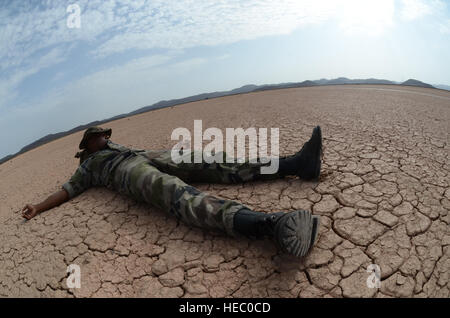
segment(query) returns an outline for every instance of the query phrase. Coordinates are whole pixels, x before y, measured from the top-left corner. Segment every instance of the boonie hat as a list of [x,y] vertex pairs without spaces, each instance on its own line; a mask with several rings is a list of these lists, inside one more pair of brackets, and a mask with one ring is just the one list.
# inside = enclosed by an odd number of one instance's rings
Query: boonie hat
[[92,126],[94,127],[89,127],[84,133],[83,137],[79,145],[79,149],[85,149],[86,147],[86,143],[90,136],[94,134],[101,133],[105,133],[110,137],[112,133],[112,129],[110,128],[102,128],[98,126]]

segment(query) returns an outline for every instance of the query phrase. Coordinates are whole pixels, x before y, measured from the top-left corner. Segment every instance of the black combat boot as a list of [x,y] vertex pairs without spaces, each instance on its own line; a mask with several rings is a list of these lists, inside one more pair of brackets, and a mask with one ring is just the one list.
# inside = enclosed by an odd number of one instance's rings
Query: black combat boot
[[312,215],[309,211],[301,210],[290,212],[282,212],[270,213],[256,212],[246,209],[242,209],[235,214],[234,219],[234,230],[238,233],[247,237],[260,239],[267,237],[274,240],[278,246],[283,252],[299,257],[305,256],[312,247],[316,239],[320,222],[320,217]]
[[322,138],[320,126],[316,126],[313,131],[312,136],[308,142],[304,144],[300,151],[289,157],[280,159],[278,173],[283,176],[290,175],[296,175],[305,180],[317,179],[320,176],[322,148]]

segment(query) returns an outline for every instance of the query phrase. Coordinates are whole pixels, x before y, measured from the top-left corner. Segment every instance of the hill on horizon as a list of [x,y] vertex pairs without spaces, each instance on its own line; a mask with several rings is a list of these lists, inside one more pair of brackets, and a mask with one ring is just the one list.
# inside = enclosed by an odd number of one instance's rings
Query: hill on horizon
[[220,91],[208,93],[204,93],[178,99],[167,100],[163,100],[151,105],[142,107],[134,111],[127,113],[115,116],[102,120],[93,121],[86,124],[77,126],[69,130],[47,135],[25,146],[15,154],[8,155],[0,159],[0,165],[9,160],[23,153],[55,140],[79,131],[84,130],[91,126],[101,125],[111,121],[162,108],[174,106],[196,101],[238,94],[243,94],[253,92],[269,90],[289,88],[306,87],[332,85],[377,84],[386,85],[399,85],[431,88],[435,88],[434,86],[414,79],[409,79],[402,83],[381,79],[370,78],[368,79],[349,79],[345,77],[340,77],[335,79],[306,80],[302,82],[294,82],[275,84],[271,84],[257,85],[251,84],[227,91]]
[[435,88],[435,87],[429,84],[425,83],[422,82],[414,79],[409,79],[401,84],[401,85],[410,86],[415,86],[431,88]]

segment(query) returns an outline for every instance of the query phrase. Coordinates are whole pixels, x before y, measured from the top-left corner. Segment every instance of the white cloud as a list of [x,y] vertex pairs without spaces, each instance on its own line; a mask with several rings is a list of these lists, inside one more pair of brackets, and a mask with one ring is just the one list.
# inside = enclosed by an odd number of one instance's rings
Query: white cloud
[[8,75],[3,75],[0,79],[0,108],[5,105],[16,97],[18,93],[17,89],[21,82],[31,75],[35,74],[44,69],[51,66],[59,63],[64,60],[65,50],[61,48],[54,48],[48,52],[44,55],[38,58],[37,61],[27,60],[22,67],[16,69]]
[[120,32],[114,35],[95,50],[94,54],[101,57],[114,53],[119,53],[131,48],[148,49],[157,47],[162,48],[182,49],[202,45],[214,45],[231,43],[241,40],[252,39],[263,36],[288,33],[302,25],[320,22],[327,18],[331,11],[321,2],[308,0],[250,1],[237,1],[237,0],[214,2],[207,0],[197,0],[195,1],[154,1],[148,2],[136,11],[126,11],[129,21],[120,28]]
[[227,54],[224,54],[220,56],[219,56],[215,59],[219,60],[223,60],[227,59],[231,57],[231,54],[225,53]]
[[432,17],[432,20],[426,22],[437,31],[443,34],[450,34],[450,20],[446,12],[448,12],[447,3],[441,0],[401,0],[402,4],[400,15],[403,20],[408,21],[412,21],[427,17]]
[[450,19],[447,19],[447,20],[441,23],[440,24],[440,32],[446,34],[450,34]]
[[33,5],[33,2],[14,1],[1,10],[4,19],[0,19],[0,42],[2,49],[0,53],[0,70],[19,66],[42,49],[48,49],[57,45],[72,43],[78,40],[90,41],[94,40],[108,30],[127,22],[124,17],[116,16],[113,9],[115,5],[113,1],[93,1],[81,0],[76,2],[81,8],[81,15],[82,27],[78,29],[68,29],[66,22],[69,15],[66,11],[68,3],[48,1],[44,4]]
[[[156,0],[146,1],[80,0],[75,2],[81,7],[81,29],[67,29],[66,20],[68,16],[66,9],[69,2],[46,2],[45,7],[28,2],[14,1],[2,11],[0,17],[0,43],[2,47],[0,51],[0,71],[16,66],[20,66],[24,61],[40,50],[64,43],[73,43],[79,41],[85,41],[95,45],[92,55],[99,57],[104,57],[114,53],[120,53],[130,49],[150,49],[154,48],[181,49],[204,45],[213,45],[224,44],[271,35],[286,34],[299,27],[334,19],[344,31],[366,33],[370,35],[380,34],[393,24],[394,0],[245,0],[212,1],[208,0]],[[439,12],[446,4],[439,0],[396,0],[400,7],[400,16],[407,21]]]
[[309,0],[282,0],[278,1],[260,0],[239,1],[235,0],[212,2],[208,0],[182,1],[178,0],[126,1],[100,0],[80,0],[75,2],[81,7],[81,29],[69,29],[66,22],[69,14],[65,11],[69,2],[48,1],[44,4],[16,1],[3,8],[0,13],[0,31],[0,107],[17,97],[17,88],[23,80],[45,68],[58,63],[81,41],[93,46],[92,56],[103,57],[133,49],[144,49],[163,48],[173,52],[182,52],[183,49],[202,45],[214,45],[223,44],[270,35],[289,33],[297,27],[302,25],[321,22],[331,14],[328,3]]
[[401,17],[405,20],[409,20],[409,21],[417,19],[433,14],[438,14],[446,5],[440,0],[401,0]]
[[339,22],[339,26],[346,32],[352,34],[359,34],[375,36],[382,34],[385,30],[393,25],[394,21],[395,5],[393,0],[379,0],[375,1],[369,0],[348,0],[339,2],[338,10],[335,15]]
[[[336,19],[344,31],[366,33],[370,35],[380,34],[392,24],[394,9],[394,0],[277,0],[233,0],[221,1],[199,0],[192,1],[184,0],[121,1],[105,0],[80,0],[75,2],[81,7],[81,29],[67,29],[66,21],[69,14],[65,11],[69,2],[47,2],[44,9],[29,2],[14,2],[2,12],[0,23],[0,42],[3,48],[0,52],[0,70],[20,65],[27,59],[40,50],[64,43],[75,43],[80,40],[92,43],[96,46],[92,52],[93,56],[102,57],[132,49],[150,49],[154,48],[181,49],[197,46],[225,44],[264,36],[290,33],[297,28],[331,19]],[[401,18],[406,19],[414,19],[431,13],[444,5],[442,1],[401,0]]]
[[432,12],[431,8],[428,3],[425,2],[421,0],[402,0],[402,3],[403,7],[401,13],[402,18],[406,20],[413,20],[419,18],[428,14]]
[[8,116],[19,116],[23,114],[39,114],[59,111],[69,115],[69,117],[82,118],[86,121],[90,118],[102,118],[133,110],[148,103],[156,93],[153,87],[160,84],[165,77],[178,76],[208,61],[206,59],[196,58],[170,63],[174,56],[166,55],[153,55],[145,57],[134,59],[121,65],[107,68],[94,72],[68,84],[62,88],[50,91],[32,105],[26,104],[15,107]]

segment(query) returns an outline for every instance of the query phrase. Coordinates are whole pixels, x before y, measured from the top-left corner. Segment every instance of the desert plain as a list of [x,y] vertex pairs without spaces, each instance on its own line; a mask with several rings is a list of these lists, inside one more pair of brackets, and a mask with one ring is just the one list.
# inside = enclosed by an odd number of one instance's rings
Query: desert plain
[[[280,155],[294,154],[307,141],[314,126],[322,126],[324,152],[321,177],[318,181],[306,182],[293,177],[270,181],[230,185],[194,184],[199,189],[221,197],[239,201],[257,211],[270,212],[308,209],[322,218],[316,245],[307,257],[299,259],[284,255],[268,240],[235,239],[222,234],[189,227],[163,212],[104,188],[92,188],[70,201],[27,221],[21,217],[20,209],[27,203],[38,203],[60,188],[76,170],[79,161],[74,158],[83,132],[73,134],[36,148],[0,165],[0,297],[379,297],[450,297],[450,177],[449,172],[450,92],[426,88],[383,85],[343,85],[272,90],[210,99],[157,110],[103,124],[113,129],[111,140],[129,147],[149,149],[170,149],[174,144],[170,137],[174,127],[193,129],[193,120],[202,119],[204,128],[277,127],[280,132]],[[81,268],[81,288],[67,288],[67,268],[72,263]],[[369,264],[379,266],[381,278],[379,288],[368,287]]]

